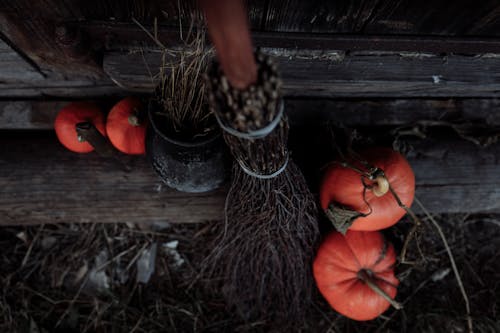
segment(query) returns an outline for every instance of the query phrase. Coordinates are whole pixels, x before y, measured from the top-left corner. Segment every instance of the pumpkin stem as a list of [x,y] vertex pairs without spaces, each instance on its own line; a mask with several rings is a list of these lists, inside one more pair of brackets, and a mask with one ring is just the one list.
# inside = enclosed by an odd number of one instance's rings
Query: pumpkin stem
[[129,115],[128,119],[128,123],[133,126],[140,126],[140,122],[138,116],[134,113],[133,113]]
[[374,195],[378,197],[380,197],[386,194],[389,190],[390,186],[389,182],[385,176],[383,175],[379,175],[374,179],[374,183],[372,188],[371,189]]
[[382,297],[390,303],[395,309],[399,310],[403,308],[403,305],[400,303],[391,298],[385,291],[376,284],[373,278],[370,273],[366,270],[365,269],[361,269],[356,276],[362,281],[376,293]]

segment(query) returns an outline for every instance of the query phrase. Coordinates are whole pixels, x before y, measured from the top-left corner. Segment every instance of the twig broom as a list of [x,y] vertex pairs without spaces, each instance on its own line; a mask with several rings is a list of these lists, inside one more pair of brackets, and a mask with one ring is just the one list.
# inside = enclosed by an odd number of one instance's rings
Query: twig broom
[[[226,76],[228,66],[237,65],[238,61],[223,64],[227,48],[220,48],[216,31],[210,23],[225,24],[226,31],[239,32],[244,40],[249,38],[248,31],[239,28],[247,24],[241,2],[219,1],[216,15],[223,15],[217,20],[213,20],[211,8],[204,8],[209,26],[209,31],[216,47],[221,64],[215,62],[209,72],[209,103],[224,132],[224,137],[236,161],[233,171],[232,185],[227,196],[225,210],[225,224],[214,244],[214,248],[204,263],[203,271],[213,278],[219,278],[228,303],[237,309],[244,318],[249,320],[268,319],[282,323],[291,323],[301,319],[305,314],[313,286],[311,270],[314,251],[319,235],[316,217],[317,211],[314,200],[299,169],[290,158],[286,146],[288,127],[280,92],[281,82],[278,77],[276,65],[268,58],[259,53],[254,57],[250,52],[252,63],[245,66],[251,70],[255,65],[256,73],[240,76],[254,80],[249,84],[242,84],[232,76]],[[240,17],[236,22],[237,27],[233,30],[235,21],[224,23],[224,7],[237,6],[230,11],[232,19]],[[251,50],[251,47],[244,47],[240,49]],[[207,0],[205,7],[210,6]]]

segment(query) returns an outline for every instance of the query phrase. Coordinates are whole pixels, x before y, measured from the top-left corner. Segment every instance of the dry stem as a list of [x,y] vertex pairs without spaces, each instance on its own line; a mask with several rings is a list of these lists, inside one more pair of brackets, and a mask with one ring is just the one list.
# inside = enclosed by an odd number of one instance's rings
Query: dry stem
[[157,26],[155,20],[154,33],[150,32],[138,22],[134,21],[161,49],[161,64],[159,74],[159,82],[156,92],[158,103],[162,108],[158,115],[164,116],[169,128],[188,137],[193,137],[214,129],[214,122],[211,118],[211,113],[206,102],[204,74],[212,55],[212,50],[207,48],[205,43],[206,33],[202,26],[200,17],[194,15],[187,37],[183,37],[181,25],[180,37],[183,43],[181,47],[168,49],[158,40]]
[[456,265],[454,257],[449,246],[446,238],[440,226],[437,222],[428,211],[416,197],[415,201],[419,206],[432,223],[438,232],[439,235],[442,240],[450,260],[451,265],[457,280],[458,285],[463,297],[465,303],[467,319],[469,333],[473,333],[473,324],[471,315],[469,299],[464,287],[460,274]]

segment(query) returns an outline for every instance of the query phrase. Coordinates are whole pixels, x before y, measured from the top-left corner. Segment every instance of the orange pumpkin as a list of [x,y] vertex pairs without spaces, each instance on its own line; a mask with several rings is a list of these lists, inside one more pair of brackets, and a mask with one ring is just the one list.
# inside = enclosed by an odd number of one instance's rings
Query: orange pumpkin
[[381,233],[377,232],[348,231],[345,236],[336,232],[331,234],[324,240],[319,249],[313,264],[313,271],[317,286],[321,293],[333,309],[347,317],[360,321],[372,320],[387,310],[391,304],[400,310],[401,305],[392,299],[396,296],[399,281],[394,274],[393,267],[396,257],[392,244],[386,242]]
[[106,126],[108,136],[112,144],[120,151],[127,154],[145,154],[145,141],[147,122],[142,118],[140,113],[142,108],[142,104],[140,100],[132,97],[128,97],[115,104],[108,115]]
[[104,116],[100,108],[96,104],[89,102],[75,102],[67,105],[57,114],[54,125],[56,134],[60,142],[68,149],[74,152],[81,153],[87,153],[95,150],[92,146],[77,134],[76,127],[77,124],[83,122],[90,122],[97,128],[102,135],[106,136],[105,121]]
[[[341,163],[333,163],[326,169],[320,190],[320,202],[323,209],[331,219],[336,210],[341,207],[357,212],[349,223],[352,223],[349,228],[351,230],[368,231],[384,229],[395,224],[405,215],[406,211],[399,204],[392,192],[391,188],[405,206],[410,207],[414,199],[415,185],[415,179],[414,174],[407,160],[400,154],[389,148],[372,148],[361,153],[358,161],[353,160],[348,161],[349,167]],[[350,166],[354,166],[358,170],[355,170]],[[364,164],[360,160],[369,163]],[[366,173],[363,176],[360,172]]]

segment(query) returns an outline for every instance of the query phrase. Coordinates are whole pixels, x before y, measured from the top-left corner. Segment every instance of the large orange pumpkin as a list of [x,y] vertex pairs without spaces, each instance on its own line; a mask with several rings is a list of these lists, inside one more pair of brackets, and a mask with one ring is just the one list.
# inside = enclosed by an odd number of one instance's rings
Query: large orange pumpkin
[[142,105],[140,100],[132,97],[128,97],[117,103],[111,110],[108,115],[106,126],[106,130],[111,143],[120,151],[127,154],[145,154],[145,140],[147,123],[143,117],[141,117]]
[[56,117],[54,125],[56,134],[60,142],[68,149],[74,152],[83,153],[87,153],[95,150],[92,146],[78,135],[76,129],[76,124],[83,122],[90,122],[97,128],[102,135],[106,136],[105,121],[104,116],[100,108],[96,104],[89,102],[75,102],[69,104],[62,109],[61,110]]
[[345,236],[336,232],[331,234],[324,240],[319,249],[313,265],[313,271],[317,286],[323,296],[336,311],[352,319],[362,321],[374,319],[388,309],[391,304],[400,309],[401,305],[392,299],[396,296],[399,281],[394,274],[393,267],[396,257],[392,244],[386,242],[381,233],[377,232],[348,231]]
[[[321,206],[331,220],[340,209],[346,209],[359,212],[353,216],[349,230],[367,231],[383,229],[393,225],[405,215],[406,211],[401,207],[393,194],[390,190],[391,188],[405,206],[410,207],[414,199],[415,183],[414,173],[406,159],[400,154],[389,148],[372,148],[361,153],[358,160],[352,159],[348,161],[349,165],[339,162],[332,163],[327,169],[322,180],[320,191],[320,198]],[[363,176],[360,172],[367,173]],[[352,166],[359,170],[353,170]]]

